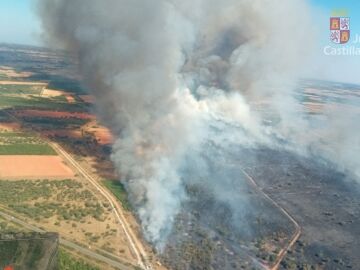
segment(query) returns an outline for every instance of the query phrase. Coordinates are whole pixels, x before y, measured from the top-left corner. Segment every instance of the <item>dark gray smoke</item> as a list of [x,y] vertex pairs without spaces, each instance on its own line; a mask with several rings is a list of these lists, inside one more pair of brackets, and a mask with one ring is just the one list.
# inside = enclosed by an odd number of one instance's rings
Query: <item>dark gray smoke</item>
[[[95,97],[99,115],[111,129],[117,139],[114,145],[112,158],[127,188],[134,206],[141,220],[146,238],[161,248],[182,202],[186,197],[183,180],[190,181],[180,170],[186,162],[186,155],[201,152],[209,141],[221,146],[265,144],[275,146],[280,138],[300,138],[299,128],[308,126],[299,115],[300,108],[292,97],[293,84],[311,47],[307,45],[312,39],[309,12],[306,2],[299,0],[158,0],[154,1],[138,0],[38,0],[45,37],[52,44],[75,52],[79,59],[82,77]],[[209,181],[208,185],[216,187],[222,200],[241,195],[221,192],[221,182]],[[269,125],[266,118],[270,111],[278,121]],[[266,105],[267,110],[262,112],[257,109],[259,105]]]

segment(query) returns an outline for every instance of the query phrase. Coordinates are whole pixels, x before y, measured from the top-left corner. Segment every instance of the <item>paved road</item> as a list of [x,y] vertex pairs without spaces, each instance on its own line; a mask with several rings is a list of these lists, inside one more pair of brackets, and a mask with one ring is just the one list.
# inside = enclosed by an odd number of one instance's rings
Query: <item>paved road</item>
[[87,180],[106,198],[114,212],[117,219],[120,225],[121,225],[130,245],[133,251],[136,256],[138,264],[141,268],[151,270],[152,267],[148,259],[148,257],[142,244],[136,237],[133,231],[130,226],[127,222],[125,218],[121,208],[116,199],[103,187],[89,174],[82,167],[78,162],[59,145],[53,142],[49,142],[50,145],[67,161]]
[[[152,269],[152,267],[148,261],[147,256],[143,248],[141,243],[136,238],[130,227],[127,223],[119,206],[116,200],[94,179],[63,149],[58,145],[54,143],[51,143],[52,147],[56,150],[86,178],[90,182],[95,186],[104,197],[108,200],[125,232],[126,236],[127,236],[135,254],[137,255],[139,266],[146,269]],[[241,169],[243,173],[256,190],[263,195],[266,199],[283,213],[293,224],[295,228],[295,231],[290,240],[285,247],[281,249],[277,256],[275,263],[270,267],[262,265],[265,269],[274,270],[278,269],[288,250],[292,248],[295,243],[299,238],[301,234],[301,228],[297,221],[282,207],[277,203],[258,186],[256,182],[245,170]]]
[[[90,175],[87,172],[76,160],[59,145],[55,143],[48,140],[49,145],[53,147],[55,151],[71,164],[76,170],[98,190],[107,200],[111,206],[119,223],[122,227],[130,245],[132,250],[137,258],[138,265],[143,269],[152,270],[153,268],[148,258],[148,256],[140,240],[138,240],[130,226],[127,222],[122,211],[121,207],[115,198],[104,188]],[[16,117],[12,113],[7,112],[8,115],[17,122],[21,124],[23,122]]]
[[[134,266],[128,265],[111,259],[101,255],[72,242],[62,238],[60,238],[60,244],[67,247],[79,252],[89,257],[93,258],[97,260],[105,263],[114,267],[116,267],[122,270],[134,270]],[[21,226],[28,229],[37,232],[44,233],[47,232],[43,230],[20,219],[16,217],[10,215],[1,211],[0,212],[0,216],[7,220],[8,220]]]

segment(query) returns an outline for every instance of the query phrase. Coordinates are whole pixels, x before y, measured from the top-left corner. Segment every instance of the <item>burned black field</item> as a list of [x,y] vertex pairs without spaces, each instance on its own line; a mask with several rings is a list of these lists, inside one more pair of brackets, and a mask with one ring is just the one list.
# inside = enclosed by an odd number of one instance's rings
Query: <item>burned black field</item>
[[[359,252],[360,246],[360,201],[358,185],[352,177],[345,173],[339,172],[331,165],[314,158],[305,158],[292,154],[263,149],[253,152],[253,158],[257,161],[255,165],[249,159],[245,168],[257,181],[261,188],[277,202],[288,210],[299,223],[302,229],[300,244],[287,256],[289,260],[320,266],[324,269],[358,269],[360,262]],[[287,261],[282,263],[286,270]]]
[[[320,158],[312,156],[303,156],[281,149],[260,147],[246,148],[242,146],[226,149],[210,145],[200,155],[187,157],[187,165],[182,170],[185,198],[182,202],[181,211],[175,218],[172,229],[163,250],[159,255],[162,263],[170,269],[360,269],[360,219],[360,199],[359,181],[350,173]],[[63,56],[55,56],[39,61],[36,53],[28,55],[3,46],[0,56],[5,65],[15,66],[17,71],[30,71],[34,73],[28,80],[43,79],[52,85],[54,89],[61,88],[65,83],[76,95],[84,93],[70,60],[62,60]],[[358,109],[359,87],[314,81],[306,83],[307,90],[299,93],[299,101],[314,119],[321,118],[326,103],[338,107],[340,112],[345,108],[353,110]],[[74,109],[82,111],[90,110],[86,105]],[[65,103],[67,109],[73,106]],[[3,98],[2,103],[9,102]],[[320,135],[322,130],[316,130]]]
[[[353,174],[354,168],[350,170],[345,169],[350,161],[338,165],[342,152],[351,149],[356,153],[357,144],[355,139],[351,148],[341,149],[333,153],[333,162],[328,161],[322,154],[309,148],[306,152],[289,151],[282,147],[257,146],[253,147],[237,147],[226,149],[207,148],[206,158],[197,169],[200,163],[193,159],[193,168],[188,171],[189,178],[187,192],[189,199],[175,223],[177,228],[172,234],[165,255],[165,262],[177,269],[360,269],[360,193],[358,176]],[[341,111],[351,111],[354,116],[359,114],[359,86],[346,84],[309,80],[301,82],[298,94],[298,100],[303,107],[309,122],[314,123],[311,131],[306,135],[315,140],[319,134],[326,134],[326,121],[331,121],[331,115],[336,112],[339,116]],[[351,120],[341,118],[344,125],[343,134],[348,143],[354,138],[347,130],[346,123]],[[208,171],[207,175],[198,175],[197,171]],[[321,138],[332,142],[326,136]],[[334,142],[341,137],[333,138]]]
[[[315,158],[303,157],[290,152],[262,148],[264,149],[243,149],[233,150],[226,163],[207,161],[213,178],[222,177],[223,200],[215,200],[213,195],[215,191],[207,188],[206,182],[208,178],[199,179],[186,187],[189,199],[183,206],[183,211],[178,217],[163,257],[165,263],[175,269],[271,269],[278,262],[281,269],[358,269],[360,259],[358,255],[360,228],[359,214],[360,210],[359,189],[351,177],[337,170],[329,164]],[[301,232],[300,236],[289,249],[284,251],[284,257],[279,261],[282,249],[286,249],[296,233],[296,228],[292,221],[279,208],[285,209],[298,224]],[[230,194],[230,189],[238,190],[238,198],[226,197],[226,192]],[[254,186],[244,173],[254,180],[258,186]],[[265,193],[272,199],[267,199]]]

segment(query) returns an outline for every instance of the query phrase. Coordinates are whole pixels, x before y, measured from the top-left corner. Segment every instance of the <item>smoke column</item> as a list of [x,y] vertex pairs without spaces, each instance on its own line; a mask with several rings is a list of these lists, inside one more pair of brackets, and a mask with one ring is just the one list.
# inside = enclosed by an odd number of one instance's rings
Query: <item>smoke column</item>
[[[53,45],[74,52],[79,60],[82,77],[96,99],[97,110],[101,118],[111,129],[117,139],[113,147],[112,158],[130,195],[131,200],[141,221],[145,236],[161,250],[182,202],[186,197],[183,181],[189,181],[180,169],[186,162],[186,155],[201,152],[209,141],[225,147],[234,144],[239,145],[274,144],[274,138],[291,138],[304,120],[298,116],[298,106],[292,97],[293,85],[309,49],[307,45],[311,39],[309,11],[306,2],[298,0],[180,0],[158,0],[154,1],[136,0],[38,0],[38,9],[44,29],[44,38]],[[277,124],[272,127],[264,124],[267,113],[255,109],[262,102],[279,118]],[[220,181],[215,186],[222,186]]]

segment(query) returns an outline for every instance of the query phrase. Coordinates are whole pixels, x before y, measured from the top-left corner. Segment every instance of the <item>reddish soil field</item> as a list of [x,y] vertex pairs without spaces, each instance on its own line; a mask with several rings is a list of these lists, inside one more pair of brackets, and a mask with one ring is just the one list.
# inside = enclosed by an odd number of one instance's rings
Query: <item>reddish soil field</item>
[[59,111],[39,110],[19,110],[21,111],[16,111],[15,114],[17,116],[24,117],[22,116],[29,117],[49,117],[56,118],[69,117],[73,117],[81,119],[95,119],[95,116],[91,114],[87,113],[73,112]]
[[68,103],[75,103],[75,98],[73,96],[69,95],[65,95],[65,97]]
[[20,155],[22,156],[13,155],[9,156],[3,155],[5,156],[0,156],[0,178],[6,179],[7,178],[27,179],[28,178],[32,179],[53,178],[69,178],[74,177],[74,173],[68,166],[64,164],[62,159],[58,156],[28,156]]
[[[93,134],[97,140],[99,144],[104,145],[108,144],[112,144],[114,140],[112,135],[108,129],[104,127],[92,128],[85,128],[86,131]],[[48,137],[55,136],[62,136],[72,138],[81,139],[83,136],[81,130],[74,130],[56,129],[58,130],[53,130],[41,131],[41,135],[44,136]]]
[[112,144],[114,141],[113,135],[111,133],[109,129],[105,127],[100,125],[97,121],[93,121],[89,123],[88,123],[85,129],[88,132],[93,133],[98,142],[103,145],[108,144]]
[[12,123],[4,122],[0,122],[0,131],[8,131],[6,132],[18,130],[20,129],[20,124],[11,122]]
[[104,145],[107,144],[112,144],[114,141],[114,139],[112,135],[108,129],[104,127],[100,127],[100,128],[94,130],[94,132],[95,136],[99,143]]

